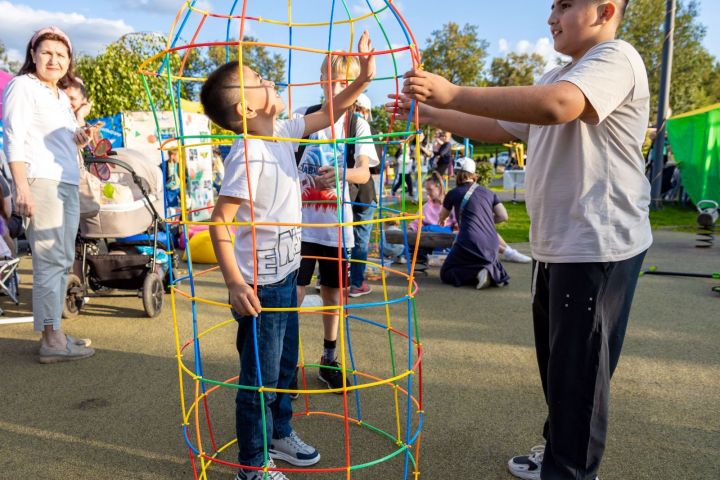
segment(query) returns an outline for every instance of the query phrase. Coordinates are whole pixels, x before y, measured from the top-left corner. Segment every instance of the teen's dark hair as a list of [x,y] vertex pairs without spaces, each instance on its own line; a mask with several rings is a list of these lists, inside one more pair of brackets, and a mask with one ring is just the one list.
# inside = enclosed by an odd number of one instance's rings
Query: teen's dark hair
[[67,41],[63,36],[49,32],[39,36],[33,47],[32,40],[28,41],[26,49],[26,58],[18,74],[19,75],[30,74],[36,74],[36,66],[32,58],[32,52],[36,51],[43,41],[48,40],[58,41],[64,44],[67,48],[69,59],[70,60],[67,72],[64,77],[59,80],[58,87],[62,88],[66,88],[76,81],[74,70],[75,68],[75,61],[70,46]]
[[238,73],[239,65],[237,61],[232,61],[219,67],[209,75],[202,87],[200,94],[200,100],[206,115],[216,124],[224,129],[239,133],[242,128],[241,120],[236,111],[236,105],[241,101],[238,82]]

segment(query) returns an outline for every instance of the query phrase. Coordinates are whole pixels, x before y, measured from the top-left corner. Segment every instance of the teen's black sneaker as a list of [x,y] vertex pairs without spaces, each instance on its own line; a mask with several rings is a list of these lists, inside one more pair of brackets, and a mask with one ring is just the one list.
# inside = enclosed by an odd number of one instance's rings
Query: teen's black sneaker
[[[329,389],[341,389],[343,386],[343,373],[340,369],[340,364],[335,360],[327,362],[323,357],[320,361],[320,366],[335,367],[333,368],[319,368],[318,379],[325,383]],[[342,391],[334,392],[334,393],[342,395]],[[348,380],[345,385],[351,385]]]
[[[266,477],[269,480],[290,480],[281,472],[273,471],[269,471],[267,477],[264,476],[264,472],[261,470],[239,470],[236,475],[235,480],[265,480]],[[271,458],[268,463],[268,468],[277,468]]]
[[545,445],[539,445],[532,447],[530,454],[526,455],[515,456],[508,461],[508,469],[510,473],[516,477],[527,480],[540,480],[540,476],[545,447]]
[[301,440],[294,430],[288,436],[281,439],[272,439],[268,453],[272,459],[285,461],[293,465],[304,467],[313,465],[319,462],[320,458],[319,452],[313,447],[307,444]]

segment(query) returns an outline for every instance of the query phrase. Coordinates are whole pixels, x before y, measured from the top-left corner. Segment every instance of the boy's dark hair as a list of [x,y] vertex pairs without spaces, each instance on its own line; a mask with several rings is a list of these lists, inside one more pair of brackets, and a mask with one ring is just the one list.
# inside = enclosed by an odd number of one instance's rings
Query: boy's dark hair
[[200,92],[200,100],[206,114],[210,120],[222,128],[237,133],[242,129],[242,120],[236,110],[236,105],[241,101],[239,89],[238,69],[239,65],[237,61],[232,61],[219,67],[209,75]]

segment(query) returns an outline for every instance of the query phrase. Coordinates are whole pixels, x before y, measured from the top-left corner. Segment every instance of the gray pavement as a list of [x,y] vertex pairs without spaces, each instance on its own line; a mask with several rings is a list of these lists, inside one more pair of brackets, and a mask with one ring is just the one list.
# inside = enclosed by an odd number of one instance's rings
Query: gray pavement
[[[68,332],[92,338],[98,354],[87,361],[45,366],[36,363],[37,338],[30,325],[0,325],[0,363],[3,375],[0,390],[0,479],[191,479],[191,465],[181,434],[181,415],[172,319],[168,302],[161,318],[145,319],[138,297],[94,298],[79,318],[64,323]],[[541,441],[540,431],[545,411],[535,364],[530,313],[530,266],[507,264],[512,279],[510,287],[483,291],[445,286],[438,281],[438,268],[431,268],[427,277],[420,277],[417,304],[419,326],[425,353],[423,368],[425,423],[420,460],[421,479],[511,479],[504,469],[507,459]],[[720,348],[720,296],[709,291],[719,280],[647,276],[640,279],[623,355],[613,383],[611,426],[606,456],[600,472],[601,479],[716,479],[720,466],[717,453],[720,442]],[[720,243],[708,251],[694,248],[694,235],[659,231],[645,263],[666,270],[709,273],[720,270]],[[323,456],[320,467],[341,465],[344,460],[342,422],[322,416],[303,416],[294,422],[301,435],[319,448]],[[228,323],[203,338],[203,355],[206,377],[223,379],[238,374],[233,325]],[[384,329],[352,324],[353,349],[360,368],[382,376],[389,372],[388,338]],[[393,402],[387,386],[362,392],[363,419],[393,432]],[[234,428],[232,391],[220,390],[208,399],[216,437],[221,444],[231,440]],[[357,427],[350,430],[353,463],[369,461],[393,450],[388,441]],[[318,315],[302,315],[302,337],[308,363],[318,361],[321,334]],[[401,460],[393,460],[352,474],[351,479],[403,479]],[[198,280],[198,295],[222,301],[226,296],[217,271]],[[28,314],[30,267],[26,259],[22,265],[22,304],[19,310],[3,299],[6,317]],[[215,307],[200,306],[200,324],[203,329],[229,319],[228,313]],[[311,400],[314,409],[342,413],[342,396],[322,395]],[[189,338],[189,301],[179,301],[181,339]],[[385,320],[384,309],[370,307],[356,313],[381,322]],[[406,290],[398,278],[388,282],[389,296],[402,296]],[[346,478],[344,474],[295,474],[290,479]],[[214,467],[209,472],[208,479],[232,479],[228,468]],[[406,313],[404,304],[389,309],[398,329]],[[380,285],[374,282],[375,292],[361,300],[381,301]],[[404,361],[403,344],[395,342],[396,359]],[[236,451],[233,445],[220,457],[232,461]],[[311,388],[319,387],[313,373],[308,381]]]

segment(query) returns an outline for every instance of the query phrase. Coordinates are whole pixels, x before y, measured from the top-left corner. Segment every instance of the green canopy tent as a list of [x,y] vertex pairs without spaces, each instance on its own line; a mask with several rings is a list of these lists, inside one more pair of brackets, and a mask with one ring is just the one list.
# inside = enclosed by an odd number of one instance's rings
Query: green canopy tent
[[713,200],[720,203],[720,103],[708,107],[683,114],[672,118],[668,120],[668,136],[671,147],[681,173],[683,185],[694,204],[702,200]]

